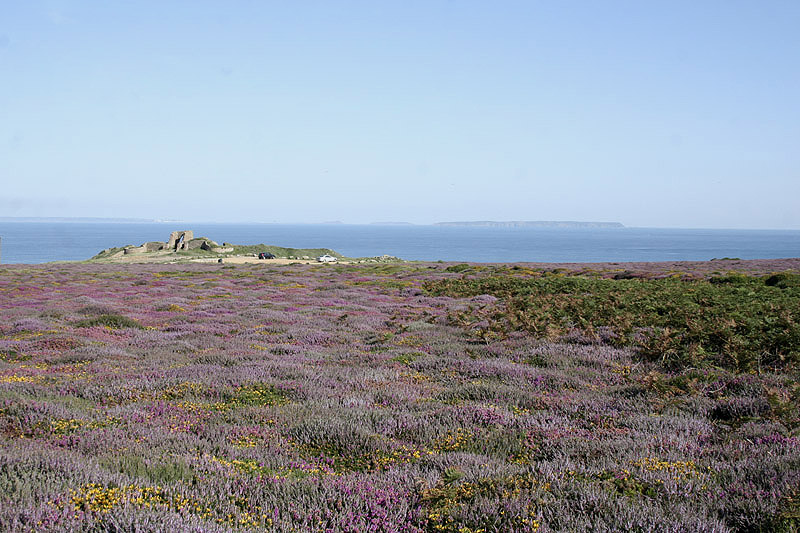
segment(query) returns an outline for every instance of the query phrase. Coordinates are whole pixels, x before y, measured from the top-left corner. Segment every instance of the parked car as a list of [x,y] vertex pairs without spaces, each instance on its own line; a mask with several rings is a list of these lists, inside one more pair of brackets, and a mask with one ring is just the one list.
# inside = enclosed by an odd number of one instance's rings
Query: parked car
[[330,262],[336,262],[337,258],[328,254],[324,254],[324,255],[317,257],[317,261],[325,263]]
[[258,254],[258,258],[261,259],[275,259],[276,256],[274,254],[267,252],[262,252]]

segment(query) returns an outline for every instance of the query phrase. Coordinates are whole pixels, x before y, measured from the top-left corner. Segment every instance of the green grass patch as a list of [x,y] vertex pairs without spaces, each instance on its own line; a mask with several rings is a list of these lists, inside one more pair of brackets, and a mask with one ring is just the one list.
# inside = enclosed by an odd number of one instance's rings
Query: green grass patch
[[411,353],[407,353],[396,356],[390,359],[390,361],[401,363],[405,365],[409,365],[419,358],[426,355],[422,352],[413,352]]
[[289,400],[285,392],[278,389],[274,385],[259,382],[239,387],[236,391],[235,402],[242,405],[257,406],[270,406],[287,404]]
[[333,250],[325,248],[300,249],[261,244],[255,245],[233,245],[234,250],[226,255],[249,255],[264,252],[273,254],[278,258],[292,258],[299,259],[305,257],[312,259],[327,254],[339,258],[344,258],[344,256]]
[[115,255],[115,254],[124,250],[124,247],[113,247],[108,249],[107,249],[100,252],[91,258],[91,260],[103,259],[111,257]]
[[195,475],[194,470],[181,460],[148,460],[142,457],[134,455],[121,455],[119,456],[106,457],[100,460],[100,464],[108,471],[127,475],[131,477],[146,480],[152,483],[166,484],[178,481],[191,482]]

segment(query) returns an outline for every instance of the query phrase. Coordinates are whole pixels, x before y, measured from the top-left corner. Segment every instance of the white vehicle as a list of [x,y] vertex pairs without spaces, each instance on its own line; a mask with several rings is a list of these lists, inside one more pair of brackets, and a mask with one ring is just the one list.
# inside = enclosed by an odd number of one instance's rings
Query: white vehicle
[[324,254],[324,255],[317,257],[317,261],[325,263],[330,262],[336,262],[337,258],[328,254]]

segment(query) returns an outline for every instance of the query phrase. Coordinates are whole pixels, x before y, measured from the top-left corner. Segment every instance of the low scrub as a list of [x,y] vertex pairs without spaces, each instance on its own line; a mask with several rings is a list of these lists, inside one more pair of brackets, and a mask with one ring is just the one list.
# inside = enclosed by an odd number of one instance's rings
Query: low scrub
[[489,294],[501,298],[505,304],[501,313],[491,314],[492,324],[481,330],[493,332],[519,330],[554,339],[570,335],[583,340],[608,342],[614,345],[637,347],[643,357],[661,362],[667,368],[676,369],[694,366],[714,365],[740,372],[756,371],[766,368],[794,368],[800,360],[800,276],[791,273],[760,277],[737,274],[690,281],[675,278],[657,279],[606,279],[548,274],[527,278],[494,274],[475,278],[443,279],[428,283],[430,294],[462,297]]

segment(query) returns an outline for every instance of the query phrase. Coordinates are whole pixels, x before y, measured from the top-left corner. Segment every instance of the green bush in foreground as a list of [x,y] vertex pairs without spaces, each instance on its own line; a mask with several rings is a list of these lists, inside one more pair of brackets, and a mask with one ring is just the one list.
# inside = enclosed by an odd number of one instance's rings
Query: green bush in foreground
[[794,368],[800,359],[800,275],[781,274],[761,278],[739,274],[698,281],[686,281],[674,278],[660,279],[601,279],[578,276],[548,275],[526,278],[496,274],[483,277],[439,280],[427,286],[434,295],[467,296],[490,294],[505,300],[502,313],[494,315],[495,326],[500,321],[507,330],[522,330],[544,337],[554,338],[577,332],[584,338],[606,341],[616,345],[637,346],[644,357],[662,362],[665,367],[674,369],[694,366],[715,365],[739,372],[756,371],[765,368]]

